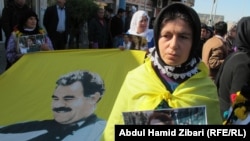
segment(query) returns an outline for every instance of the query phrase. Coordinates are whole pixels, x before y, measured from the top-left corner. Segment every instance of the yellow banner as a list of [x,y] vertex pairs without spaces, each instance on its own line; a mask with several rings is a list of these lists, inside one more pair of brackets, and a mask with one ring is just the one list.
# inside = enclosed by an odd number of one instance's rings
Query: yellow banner
[[106,90],[103,97],[99,103],[96,112],[97,116],[107,120],[121,85],[128,71],[143,63],[145,55],[145,51],[131,50],[120,51],[119,49],[83,49],[81,50],[73,50],[51,51],[26,54],[8,70],[1,75],[0,76],[0,108],[1,106],[0,115],[0,126],[8,125],[14,123],[28,121],[38,120],[53,119],[51,105],[52,98],[51,97],[54,91],[56,84],[56,80],[62,75],[77,70],[89,70],[97,73],[104,79]]

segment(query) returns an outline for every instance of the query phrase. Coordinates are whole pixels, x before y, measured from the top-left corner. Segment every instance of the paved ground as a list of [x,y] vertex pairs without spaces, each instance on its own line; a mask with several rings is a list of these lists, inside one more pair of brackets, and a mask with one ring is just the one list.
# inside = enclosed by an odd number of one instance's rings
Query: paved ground
[[6,60],[5,53],[4,43],[2,42],[0,42],[0,74],[2,74],[4,72],[6,64]]

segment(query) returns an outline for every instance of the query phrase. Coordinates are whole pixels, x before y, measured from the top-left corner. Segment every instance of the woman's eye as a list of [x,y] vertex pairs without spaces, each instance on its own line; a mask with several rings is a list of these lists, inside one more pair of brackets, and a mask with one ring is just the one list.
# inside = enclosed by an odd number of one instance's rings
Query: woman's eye
[[190,39],[191,37],[187,35],[182,35],[181,38],[184,39]]
[[171,36],[167,34],[165,35],[160,36],[166,39],[172,38],[171,37]]
[[189,39],[188,38],[187,36],[181,36],[181,38],[185,39]]

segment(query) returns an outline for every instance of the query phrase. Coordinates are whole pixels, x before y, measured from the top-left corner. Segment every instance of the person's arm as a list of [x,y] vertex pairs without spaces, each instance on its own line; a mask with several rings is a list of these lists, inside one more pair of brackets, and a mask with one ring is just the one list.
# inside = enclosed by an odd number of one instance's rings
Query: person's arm
[[16,40],[15,41],[14,35],[11,35],[8,41],[6,53],[7,58],[10,63],[13,64],[22,56],[22,54],[18,54],[17,52],[17,48],[15,47],[17,47]]
[[95,36],[97,28],[96,21],[97,23],[96,19],[92,19],[90,22],[89,27],[89,41],[91,48],[98,48],[99,44],[98,46],[98,41],[96,36]]
[[12,30],[10,22],[11,18],[10,20],[11,16],[10,12],[11,12],[9,8],[4,8],[2,12],[2,28],[4,32],[6,37],[8,38],[11,34]]
[[234,94],[241,90],[242,86],[246,84],[249,80],[250,76],[250,65],[249,67],[250,61],[248,55],[238,52],[240,53],[233,53],[233,56],[230,56],[230,59],[228,61],[224,62],[222,73],[219,76],[219,87],[217,84],[217,86],[219,89],[219,94],[220,104],[221,114],[224,119],[223,114],[223,113],[228,110],[231,104],[230,95],[233,94]]
[[211,50],[208,44],[206,42],[203,46],[202,51],[202,60],[209,69],[208,61],[209,59],[209,55]]
[[45,41],[41,46],[41,50],[45,51],[50,50],[54,50],[52,43],[49,37],[47,36],[45,36]]
[[95,29],[94,19],[92,19],[89,23],[89,30],[88,35],[89,33],[88,37],[89,35],[89,40],[90,42],[94,42],[94,37],[95,31],[94,33]]
[[48,7],[45,11],[43,20],[43,24],[45,28],[47,31],[48,33],[49,21],[48,23],[49,19],[49,11],[48,13],[49,9]]
[[243,58],[237,61],[242,61],[240,62],[234,62],[237,63],[237,64],[234,71],[232,75],[232,82],[230,88],[230,94],[238,92],[240,89],[241,91],[242,86],[246,84],[248,81],[249,83],[250,75],[250,65],[249,58],[245,58],[241,57]]
[[224,61],[224,60],[226,56],[226,54],[224,50],[223,51],[223,47],[219,47],[217,48],[213,48],[211,51],[211,56],[209,58],[208,62],[209,68],[214,69],[218,69]]

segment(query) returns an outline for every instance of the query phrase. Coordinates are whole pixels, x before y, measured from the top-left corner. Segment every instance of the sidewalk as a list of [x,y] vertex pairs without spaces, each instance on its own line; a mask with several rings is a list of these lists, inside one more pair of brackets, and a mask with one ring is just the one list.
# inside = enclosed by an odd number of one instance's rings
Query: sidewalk
[[0,42],[0,74],[2,74],[4,72],[6,64],[5,51],[4,43],[2,42]]

